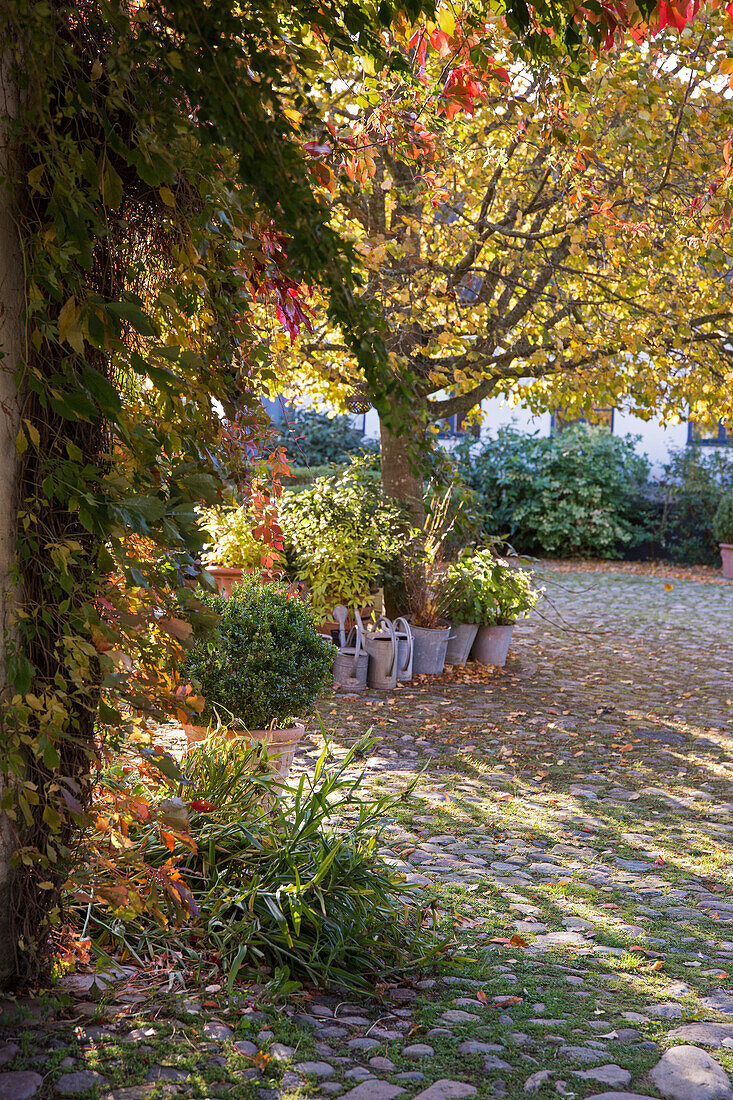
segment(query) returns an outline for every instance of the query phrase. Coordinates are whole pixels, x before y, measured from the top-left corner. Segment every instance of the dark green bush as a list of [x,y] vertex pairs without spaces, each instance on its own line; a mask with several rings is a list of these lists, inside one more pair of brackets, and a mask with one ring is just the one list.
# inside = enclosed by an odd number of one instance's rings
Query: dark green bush
[[310,607],[278,583],[261,583],[256,576],[246,577],[228,599],[219,595],[205,596],[206,603],[221,617],[213,632],[196,637],[181,666],[181,678],[195,684],[207,701],[202,720],[226,725],[239,724],[247,729],[268,728],[273,723],[280,728],[292,725],[294,719],[310,714],[316,698],[331,678],[333,647],[322,639],[316,629]]
[[733,493],[726,493],[721,499],[713,519],[713,535],[719,544],[733,544]]
[[649,471],[648,460],[636,453],[634,437],[615,437],[601,428],[578,425],[556,436],[540,437],[508,428],[499,429],[495,438],[480,448],[472,447],[468,459],[470,483],[478,494],[495,533],[506,535],[519,552],[568,557],[619,557],[623,548],[644,536],[634,519],[634,501],[645,485]]
[[713,531],[713,519],[724,493],[733,491],[733,454],[726,449],[689,446],[672,453],[657,492],[663,503],[662,513],[655,537],[664,555],[684,564],[715,564],[719,561],[718,542]]
[[361,432],[352,427],[346,415],[330,417],[323,413],[302,410],[298,412],[293,419],[279,426],[276,435],[276,444],[284,446],[292,465],[309,467],[343,463],[351,456],[366,451],[379,450],[376,441],[365,439]]

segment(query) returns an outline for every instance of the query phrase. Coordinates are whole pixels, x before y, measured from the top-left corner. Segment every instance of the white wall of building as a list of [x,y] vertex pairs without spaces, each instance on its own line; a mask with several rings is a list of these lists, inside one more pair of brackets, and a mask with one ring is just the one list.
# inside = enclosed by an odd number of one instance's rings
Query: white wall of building
[[[640,436],[636,449],[649,459],[652,476],[660,475],[672,449],[684,447],[687,441],[688,427],[686,423],[664,425],[654,421],[644,421],[630,414],[614,410],[613,433],[621,436],[629,434]],[[481,425],[481,438],[490,437],[501,427],[512,426],[521,431],[542,436],[550,436],[552,428],[552,417],[550,413],[535,415],[526,406],[514,405],[499,397],[485,400],[482,404],[483,419]],[[354,427],[364,431],[367,438],[378,439],[380,433],[378,412],[373,408],[364,414],[354,414],[350,418]]]

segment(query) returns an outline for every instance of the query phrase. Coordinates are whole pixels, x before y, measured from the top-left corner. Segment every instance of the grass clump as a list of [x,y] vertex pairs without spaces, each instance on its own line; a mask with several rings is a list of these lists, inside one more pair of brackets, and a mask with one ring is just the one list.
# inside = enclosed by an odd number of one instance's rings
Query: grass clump
[[[342,761],[328,768],[328,747],[321,753],[311,779],[304,775],[293,789],[286,788],[261,765],[261,755],[241,741],[213,738],[189,752],[181,764],[186,781],[178,788],[185,798],[171,798],[171,781],[150,766],[134,773],[133,783],[121,767],[103,781],[119,805],[121,797],[147,802],[151,817],[128,828],[128,841],[138,856],[124,877],[121,864],[99,856],[101,836],[91,835],[86,868],[88,907],[78,913],[99,948],[145,961],[172,952],[187,969],[199,970],[202,959],[215,960],[231,990],[237,979],[285,969],[294,980],[355,989],[373,989],[375,981],[423,965],[443,949],[424,922],[425,913],[403,879],[377,852],[381,829],[404,795],[368,799],[361,794],[361,775],[346,774],[356,755],[369,747],[367,738],[357,743]],[[172,802],[178,821],[171,827]]]

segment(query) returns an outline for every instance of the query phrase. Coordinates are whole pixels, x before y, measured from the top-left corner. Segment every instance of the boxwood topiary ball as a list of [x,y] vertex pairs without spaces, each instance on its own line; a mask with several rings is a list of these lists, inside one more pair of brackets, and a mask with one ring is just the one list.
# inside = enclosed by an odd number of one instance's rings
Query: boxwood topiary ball
[[240,725],[247,729],[283,728],[312,713],[316,698],[332,677],[333,646],[318,634],[310,608],[280,583],[261,583],[257,576],[245,577],[228,598],[220,595],[205,596],[204,601],[221,617],[213,631],[195,636],[192,649],[188,651],[181,667],[182,678],[195,685],[207,702],[201,718],[206,722],[217,721],[224,725]]

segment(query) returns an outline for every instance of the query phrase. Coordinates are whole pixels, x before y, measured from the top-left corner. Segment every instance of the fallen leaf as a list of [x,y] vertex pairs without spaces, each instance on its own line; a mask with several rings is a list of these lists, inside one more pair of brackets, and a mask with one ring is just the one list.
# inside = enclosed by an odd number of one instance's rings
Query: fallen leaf
[[501,995],[493,998],[493,1003],[495,1007],[509,1007],[523,1003],[523,998],[512,995]]
[[514,934],[509,941],[510,946],[527,947],[530,945],[524,938],[517,934]]

